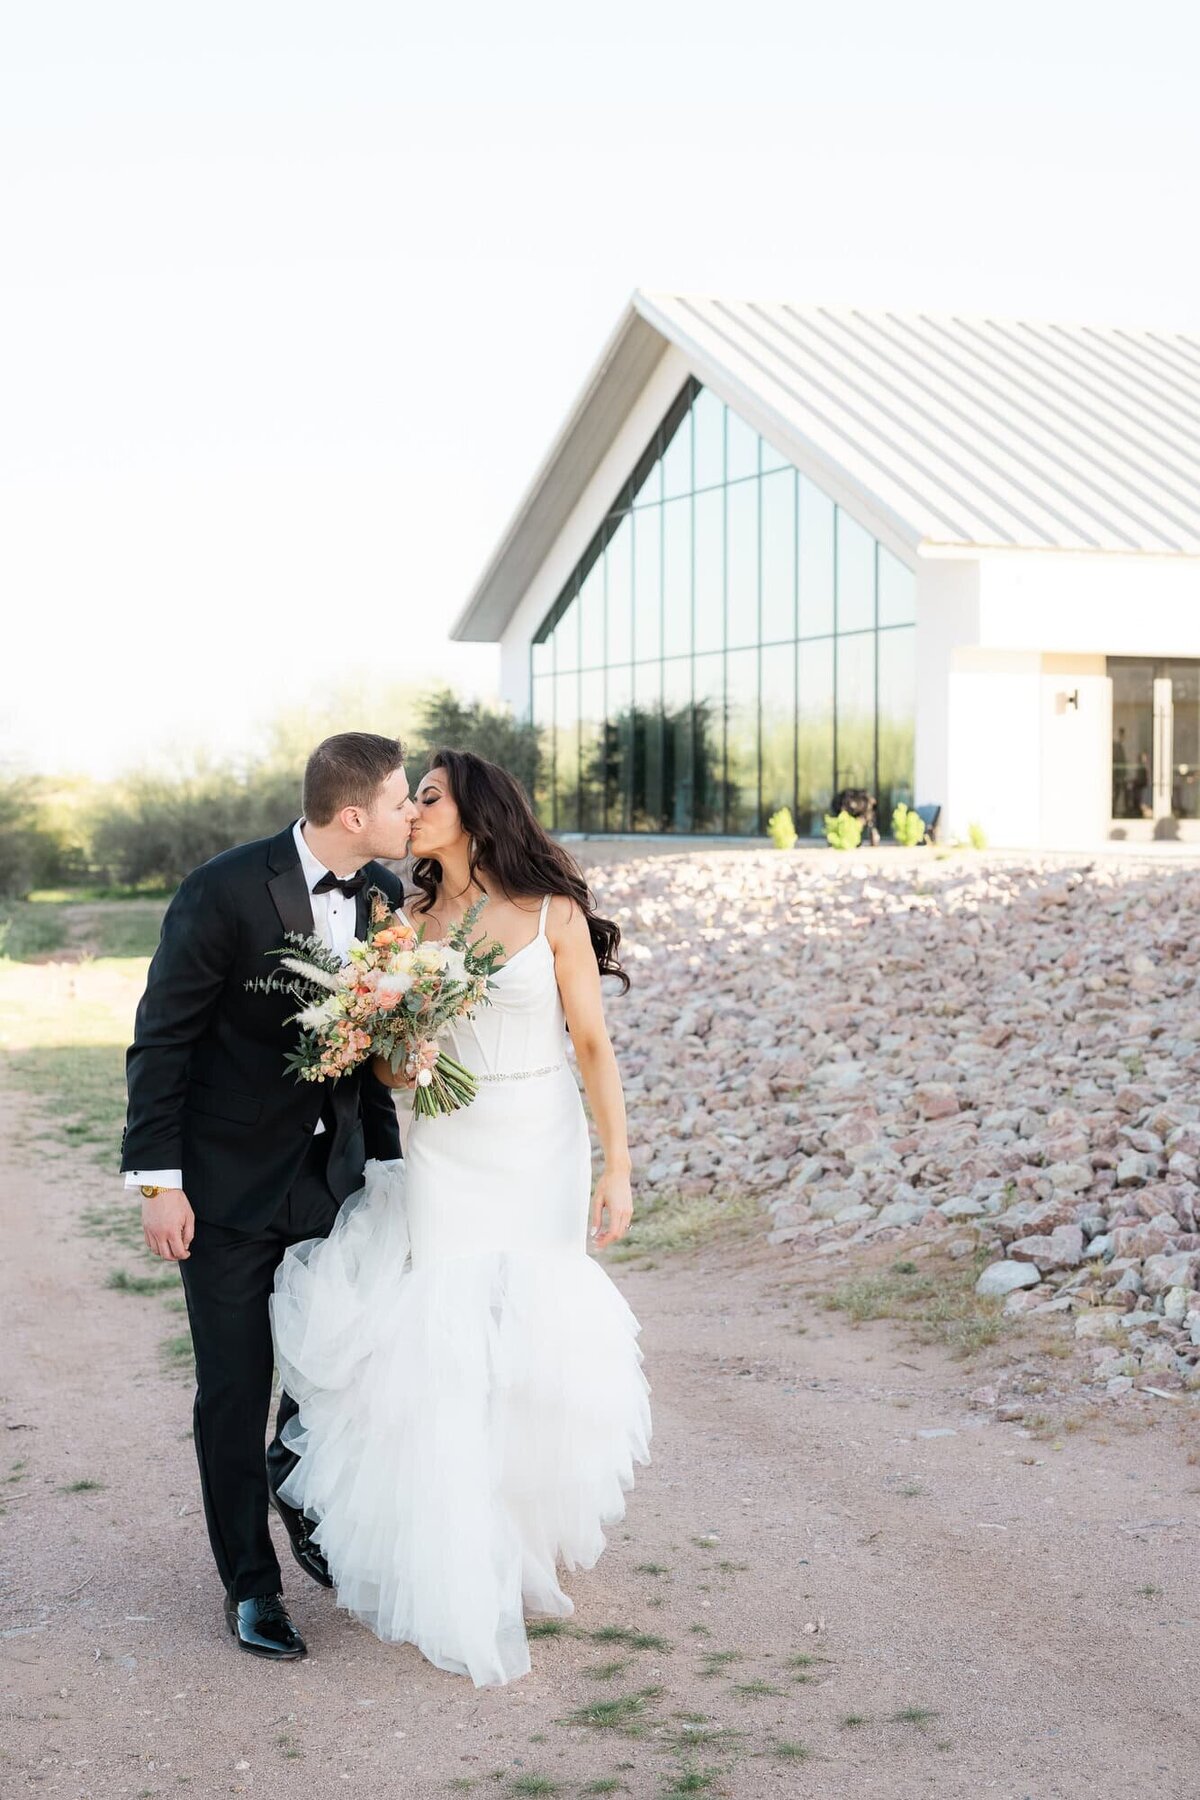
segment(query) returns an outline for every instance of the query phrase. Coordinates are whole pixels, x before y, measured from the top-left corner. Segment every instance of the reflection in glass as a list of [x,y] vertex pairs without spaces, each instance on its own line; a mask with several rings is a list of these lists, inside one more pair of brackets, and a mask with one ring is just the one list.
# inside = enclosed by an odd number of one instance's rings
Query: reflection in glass
[[605,552],[606,578],[607,662],[620,664],[629,662],[633,653],[632,582],[632,557],[633,523],[631,515],[626,514],[609,540]]
[[764,830],[771,814],[782,807],[795,808],[795,744],[796,722],[795,689],[795,658],[791,645],[781,645],[761,651],[761,774],[762,796],[760,829]]
[[878,818],[881,831],[889,835],[893,810],[898,803],[914,804],[916,692],[916,634],[914,626],[881,632],[878,637]]
[[597,559],[582,582],[576,606],[580,615],[580,668],[602,668],[604,660],[605,628],[604,563],[602,557]]
[[835,788],[860,787],[873,791],[875,771],[875,633],[862,633],[838,638],[836,653],[836,736],[837,766],[835,772]]
[[878,623],[880,627],[916,624],[916,578],[914,572],[881,544],[878,549]]
[[580,776],[580,829],[586,831],[602,830],[604,826],[605,696],[605,676],[603,670],[584,672],[580,678],[580,715],[579,738]]
[[799,478],[800,508],[799,539],[799,632],[802,637],[827,635],[834,631],[834,503],[802,474]]
[[631,667],[626,666],[608,669],[606,719],[604,739],[604,830],[623,831],[628,828],[628,798],[632,772],[633,748],[633,684]]
[[1170,804],[1172,816],[1177,819],[1195,819],[1200,816],[1200,675],[1200,666],[1194,661],[1171,660],[1165,663],[1162,672],[1170,682],[1171,730]]
[[670,656],[690,653],[692,646],[692,500],[684,499],[665,503],[661,509],[663,525],[663,622],[664,654]]
[[634,542],[634,653],[639,660],[662,655],[661,507],[635,515],[633,520]]
[[694,617],[695,649],[702,652],[723,649],[725,625],[725,571],[724,516],[725,494],[717,488],[697,495],[694,502]]
[[803,835],[822,835],[824,816],[831,802],[834,755],[834,660],[832,637],[799,643],[797,663],[797,828]]
[[577,599],[572,601],[554,628],[554,665],[556,673],[576,669],[579,665],[579,608]]
[[727,481],[732,482],[757,475],[759,467],[759,439],[757,433],[732,411],[727,411],[726,434],[726,455]]
[[1154,681],[1157,670],[1155,663],[1148,661],[1118,661],[1114,659],[1107,664],[1112,683],[1113,744],[1112,749],[1112,818],[1117,819],[1149,819],[1153,818]]
[[663,663],[663,784],[664,800],[663,825],[666,830],[691,831],[693,810],[692,799],[693,775],[692,758],[692,661],[689,657],[668,660]]
[[791,640],[796,634],[796,526],[795,508],[796,476],[792,470],[763,477],[761,484],[761,642],[768,643]]
[[726,754],[726,812],[725,831],[751,834],[760,830],[759,807],[759,677],[758,673],[759,651],[755,648],[730,651],[726,660],[725,750]]
[[689,494],[692,490],[692,451],[693,431],[691,414],[687,412],[682,419],[664,453],[662,460],[663,484],[663,498],[667,500]]
[[664,829],[662,664],[656,662],[634,668],[633,761],[631,792],[631,828],[636,831],[659,831]]
[[841,633],[872,629],[875,623],[875,540],[839,506],[837,510],[837,631]]
[[730,646],[747,646],[759,642],[758,557],[758,483],[756,479],[726,489],[728,552],[727,640]]
[[692,410],[694,422],[694,482],[696,491],[720,486],[724,480],[724,451],[725,409],[722,403],[706,388],[697,397]]
[[555,827],[559,832],[579,830],[579,751],[578,674],[560,674],[555,677],[554,785],[555,797]]
[[694,663],[693,750],[694,776],[693,780],[694,828],[697,832],[721,832],[724,828],[724,657],[720,654],[695,657]]
[[554,768],[553,713],[553,677],[539,676],[534,678],[532,685],[532,719],[537,735],[537,761],[533,795],[535,811],[540,822],[548,829],[553,829],[554,815],[553,772]]

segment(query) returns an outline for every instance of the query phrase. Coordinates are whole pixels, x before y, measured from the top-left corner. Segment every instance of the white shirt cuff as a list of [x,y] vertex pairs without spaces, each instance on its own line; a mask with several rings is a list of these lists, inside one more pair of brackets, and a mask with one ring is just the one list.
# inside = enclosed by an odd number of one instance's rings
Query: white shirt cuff
[[166,1170],[132,1170],[126,1172],[124,1185],[127,1190],[139,1188],[143,1185],[153,1185],[165,1188],[183,1188],[182,1170],[176,1169]]

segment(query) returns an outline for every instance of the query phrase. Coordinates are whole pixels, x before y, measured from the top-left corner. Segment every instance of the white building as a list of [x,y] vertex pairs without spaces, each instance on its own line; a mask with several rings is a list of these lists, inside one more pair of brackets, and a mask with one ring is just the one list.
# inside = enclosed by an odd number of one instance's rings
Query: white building
[[790,805],[802,832],[815,832],[836,789],[863,785],[878,795],[885,828],[896,799],[941,805],[943,830],[961,837],[976,822],[993,845],[1081,847],[1112,839],[1200,835],[1200,340],[1164,333],[637,294],[625,313],[454,629],[456,638],[500,642],[504,696],[542,729],[541,816],[559,831],[671,830],[758,834],[776,806]]

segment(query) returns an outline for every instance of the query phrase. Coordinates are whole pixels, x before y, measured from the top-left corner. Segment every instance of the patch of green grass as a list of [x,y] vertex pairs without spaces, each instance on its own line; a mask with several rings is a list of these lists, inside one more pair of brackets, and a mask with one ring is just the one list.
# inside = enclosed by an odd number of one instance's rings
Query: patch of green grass
[[59,1492],[66,1494],[101,1491],[105,1485],[101,1482],[90,1478],[81,1478],[59,1488]]
[[526,1626],[526,1634],[529,1639],[551,1638],[570,1634],[568,1625],[563,1619],[555,1617],[530,1620]]
[[143,1296],[155,1296],[163,1294],[178,1294],[180,1283],[178,1274],[174,1269],[166,1275],[154,1276],[144,1276],[132,1275],[124,1269],[111,1270],[105,1282],[105,1287],[119,1292]]
[[973,1289],[977,1274],[973,1259],[966,1268],[923,1270],[908,1262],[894,1262],[889,1269],[849,1279],[824,1297],[826,1307],[846,1312],[856,1324],[883,1318],[895,1319],[908,1324],[921,1342],[938,1342],[961,1359],[996,1341],[1012,1328],[1012,1321],[1003,1317],[1001,1299],[976,1295]]
[[645,1733],[647,1715],[654,1703],[662,1696],[662,1686],[652,1685],[609,1700],[595,1702],[575,1710],[566,1716],[566,1723],[586,1726],[599,1730],[612,1730],[628,1736],[639,1736]]
[[121,1128],[125,1116],[124,1046],[68,1044],[25,1049],[10,1054],[9,1065],[14,1082],[45,1104],[45,1117],[26,1126],[27,1137],[36,1128],[48,1139],[89,1152],[93,1159],[111,1171],[117,1167]]
[[923,1728],[930,1720],[937,1716],[936,1710],[911,1705],[897,1711],[891,1715],[891,1721],[895,1723],[913,1724]]
[[0,907],[0,957],[16,963],[50,955],[64,948],[67,940],[66,924],[60,909],[46,907],[34,902],[5,901]]
[[706,1637],[711,1636],[711,1629],[706,1625],[697,1623],[689,1626],[688,1630],[690,1634]]
[[710,1549],[715,1547],[720,1541],[716,1535],[698,1535],[691,1538],[692,1544],[703,1549]]
[[190,1368],[194,1361],[194,1352],[190,1332],[166,1339],[163,1343],[160,1351],[164,1364],[168,1370],[182,1370]]
[[639,1197],[639,1209],[627,1236],[607,1253],[609,1260],[624,1261],[650,1254],[664,1254],[691,1250],[714,1242],[748,1238],[761,1227],[762,1210],[758,1201],[750,1194],[710,1195],[690,1198],[664,1193]]
[[731,1650],[711,1650],[703,1652],[703,1661],[699,1673],[703,1678],[716,1677],[731,1665],[742,1660],[741,1650]]
[[628,1659],[620,1659],[585,1667],[583,1672],[587,1678],[599,1681],[609,1681],[615,1679],[629,1667]]
[[1144,1584],[1137,1590],[1140,1596],[1148,1598],[1155,1598],[1160,1596],[1162,1592],[1161,1588],[1152,1584]]
[[638,1631],[619,1625],[606,1625],[589,1631],[585,1635],[594,1643],[621,1645],[629,1649],[668,1652],[671,1648],[670,1642],[659,1636]]
[[683,1800],[684,1796],[711,1792],[721,1772],[715,1769],[700,1770],[693,1768],[678,1772],[673,1778],[668,1778],[670,1784],[660,1790],[660,1800]]
[[725,1560],[717,1562],[715,1566],[718,1572],[725,1574],[731,1574],[749,1571],[750,1565],[746,1563],[741,1563]]
[[525,1774],[514,1778],[509,1784],[507,1792],[513,1796],[552,1796],[561,1794],[563,1790],[560,1784],[549,1777],[533,1774]]
[[670,1573],[669,1567],[652,1561],[635,1565],[635,1572],[641,1573],[657,1577],[665,1576]]
[[597,1778],[584,1785],[580,1791],[584,1796],[600,1796],[614,1794],[624,1791],[624,1785],[617,1776],[606,1776]]
[[843,1715],[839,1722],[840,1726],[847,1729],[862,1727],[869,1723],[867,1716],[854,1713]]
[[808,1760],[812,1753],[811,1749],[802,1742],[785,1740],[779,1742],[773,1746],[773,1754],[783,1760],[798,1761]]
[[761,1678],[754,1678],[746,1682],[733,1684],[732,1692],[744,1698],[780,1697],[784,1691]]

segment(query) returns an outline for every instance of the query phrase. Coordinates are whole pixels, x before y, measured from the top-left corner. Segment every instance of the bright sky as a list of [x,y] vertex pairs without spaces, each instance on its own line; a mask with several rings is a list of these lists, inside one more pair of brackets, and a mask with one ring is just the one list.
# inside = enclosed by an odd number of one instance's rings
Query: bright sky
[[1200,25],[1195,7],[1014,0],[1002,7],[887,0],[618,0],[587,8],[546,0],[417,8],[400,0],[208,0],[194,7],[139,0],[42,0],[6,9],[0,29],[0,293],[4,374],[0,404],[0,577],[4,604],[0,760],[104,773],[200,744],[218,754],[250,745],[262,720],[327,688],[440,678],[480,695],[494,692],[496,652],[447,642],[447,631],[633,287],[841,302],[1197,327]]

